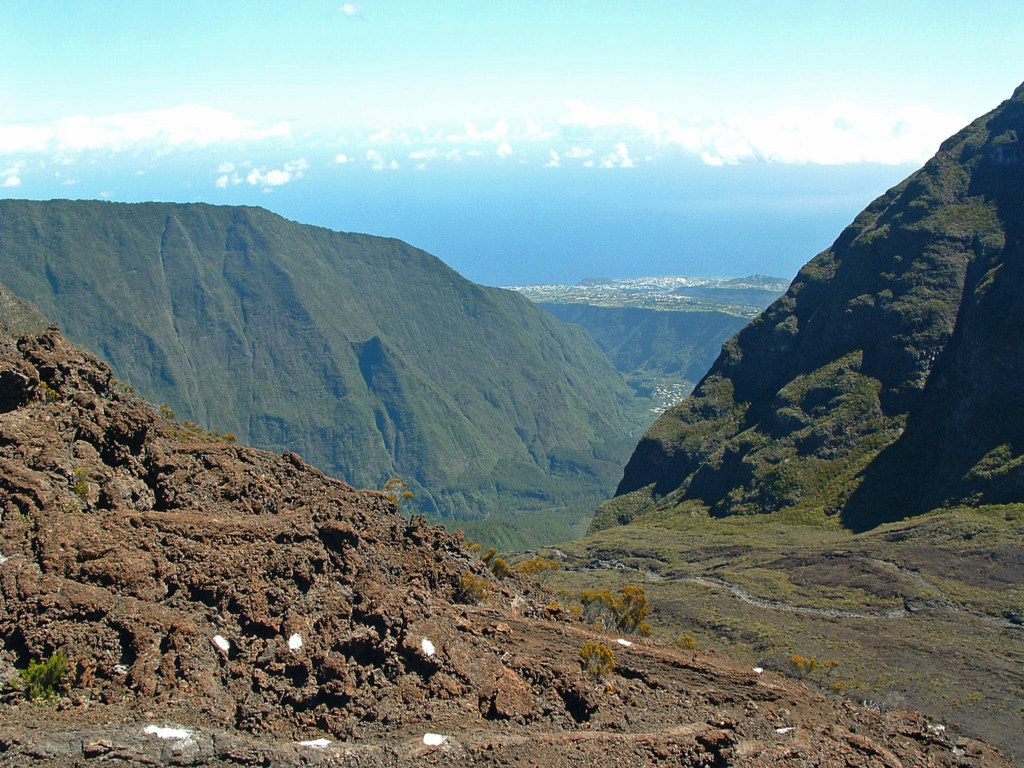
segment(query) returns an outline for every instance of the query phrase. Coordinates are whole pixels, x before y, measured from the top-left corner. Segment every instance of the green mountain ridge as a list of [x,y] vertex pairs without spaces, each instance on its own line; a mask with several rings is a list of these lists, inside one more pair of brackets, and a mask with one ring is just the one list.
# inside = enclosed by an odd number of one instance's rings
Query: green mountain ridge
[[326,471],[361,487],[379,487],[392,474],[410,482],[414,508],[438,518],[474,519],[489,513],[571,508],[580,517],[611,490],[628,450],[624,412],[631,396],[622,379],[583,331],[561,324],[516,293],[472,284],[432,256],[397,240],[338,232],[291,222],[263,209],[195,204],[1,200],[0,205],[0,279],[16,295],[33,302],[71,338],[108,361],[119,377],[155,402],[166,401],[179,415],[264,449],[293,450]]
[[677,376],[692,382],[701,378],[715,360],[723,343],[745,325],[746,319],[725,312],[713,311],[661,310],[630,307],[608,307],[577,303],[566,304],[542,302],[540,306],[564,322],[579,325],[590,334],[621,373],[647,373]]
[[625,306],[620,307],[578,303],[537,302],[540,306],[564,322],[579,325],[588,333],[626,379],[639,400],[649,403],[648,412],[661,413],[689,394],[714,361],[723,343],[745,325],[747,319],[727,312],[711,310],[659,309]]
[[1024,326],[1024,151],[1024,85],[1010,99],[951,138],[922,169],[872,203],[834,242],[800,271],[787,293],[730,341],[692,396],[660,417],[634,450],[613,500],[601,506],[592,530],[628,522],[648,513],[705,512],[718,516],[772,512],[794,520],[838,519],[857,531],[944,505],[996,503],[1024,500],[1024,342],[1019,329]]

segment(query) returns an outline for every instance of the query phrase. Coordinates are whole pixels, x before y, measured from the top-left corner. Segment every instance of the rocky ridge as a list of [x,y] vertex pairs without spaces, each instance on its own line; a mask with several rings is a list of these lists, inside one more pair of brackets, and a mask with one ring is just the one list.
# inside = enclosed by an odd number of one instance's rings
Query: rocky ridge
[[[496,579],[455,534],[403,517],[383,493],[357,490],[306,465],[298,456],[247,449],[165,418],[116,382],[109,368],[50,329],[39,336],[0,341],[0,677],[8,682],[0,701],[0,765],[361,765],[739,765],[904,766],[1007,765],[985,745],[957,737],[913,713],[873,713],[717,656],[613,636],[548,605],[552,595],[521,576]],[[15,685],[20,669],[61,650],[70,658],[69,685],[54,705],[29,702]],[[600,642],[615,651],[616,671],[602,681],[583,674],[578,653],[584,642]],[[481,604],[463,594],[466,573],[488,584]]]

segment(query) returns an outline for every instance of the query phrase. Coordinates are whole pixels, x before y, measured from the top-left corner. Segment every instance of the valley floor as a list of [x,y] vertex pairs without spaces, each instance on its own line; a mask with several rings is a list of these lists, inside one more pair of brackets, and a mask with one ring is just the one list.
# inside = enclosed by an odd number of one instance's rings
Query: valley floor
[[1001,507],[983,511],[955,509],[885,526],[866,534],[737,518],[719,521],[687,517],[607,530],[547,552],[560,557],[563,568],[552,577],[552,585],[577,592],[586,587],[643,584],[653,607],[655,633],[665,639],[717,651],[801,679],[826,693],[845,696],[879,710],[916,708],[948,728],[988,740],[1024,764],[1024,622],[1024,554],[1019,547],[1024,521],[1018,507]]

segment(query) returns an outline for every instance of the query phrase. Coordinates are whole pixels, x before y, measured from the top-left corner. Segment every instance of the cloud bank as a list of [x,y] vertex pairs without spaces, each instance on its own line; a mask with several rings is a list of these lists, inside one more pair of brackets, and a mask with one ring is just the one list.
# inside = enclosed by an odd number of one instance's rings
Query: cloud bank
[[149,148],[154,149],[176,148],[189,146],[203,148],[214,144],[289,138],[291,133],[289,123],[282,121],[269,125],[261,125],[223,110],[200,106],[181,106],[167,109],[93,117],[81,115],[70,116],[42,125],[0,124],[0,155],[43,153],[73,154],[100,150],[119,152]]
[[[48,183],[70,184],[105,174],[153,172],[178,175],[185,189],[194,184],[226,190],[239,186],[268,192],[312,175],[374,171],[424,170],[456,163],[466,166],[499,163],[559,169],[603,169],[627,173],[634,167],[691,158],[710,166],[745,164],[920,164],[934,153],[941,141],[965,124],[961,116],[921,106],[890,111],[842,101],[819,108],[781,108],[766,114],[741,113],[719,119],[671,116],[638,105],[609,109],[577,100],[567,100],[555,121],[498,119],[482,125],[470,120],[456,126],[418,122],[407,125],[366,125],[343,136],[326,131],[293,131],[290,121],[260,122],[221,109],[192,105],[150,111],[99,116],[75,115],[41,124],[0,123],[0,187],[35,194]],[[217,174],[193,179],[194,157]],[[53,171],[75,165],[75,178]]]

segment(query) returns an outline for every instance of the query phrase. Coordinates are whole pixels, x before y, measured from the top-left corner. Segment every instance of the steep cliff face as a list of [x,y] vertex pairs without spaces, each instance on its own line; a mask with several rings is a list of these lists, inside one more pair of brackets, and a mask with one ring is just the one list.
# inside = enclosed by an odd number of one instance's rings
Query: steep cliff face
[[600,509],[594,528],[625,522],[653,507],[688,503],[716,515],[788,511],[795,517],[840,514],[846,525],[860,529],[952,502],[982,503],[1024,499],[1024,389],[1020,385],[1024,356],[1021,328],[1024,281],[1024,85],[1010,99],[951,138],[922,169],[872,203],[829,248],[802,268],[787,293],[729,342],[691,397],[661,417],[638,444],[613,500]]
[[581,518],[612,490],[629,450],[622,407],[630,395],[621,377],[582,331],[564,326],[517,294],[470,283],[432,256],[397,240],[336,232],[288,221],[263,209],[187,204],[0,200],[0,279],[16,294],[32,301],[71,338],[103,357],[123,379],[155,402],[166,402],[181,416],[268,450],[295,450],[326,472],[362,486],[379,487],[393,474],[409,482],[416,495],[410,504],[432,515],[469,519],[495,511],[540,510],[577,504]]

